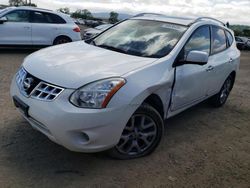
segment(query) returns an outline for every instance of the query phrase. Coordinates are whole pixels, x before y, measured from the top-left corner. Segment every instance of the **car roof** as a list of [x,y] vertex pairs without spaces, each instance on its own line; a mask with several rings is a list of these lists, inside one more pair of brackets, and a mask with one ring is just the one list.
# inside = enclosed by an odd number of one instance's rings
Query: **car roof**
[[37,11],[50,12],[54,12],[52,10],[39,8],[35,7],[27,6],[21,6],[19,7],[13,7],[11,8],[15,9],[19,10],[17,9],[26,10],[32,10]]
[[165,22],[179,24],[177,25],[189,26],[195,23],[203,21],[209,21],[216,25],[224,26],[226,25],[222,22],[216,19],[209,17],[185,17],[169,16],[161,14],[151,13],[142,13],[130,18],[133,19],[137,19],[150,20],[161,21]]
[[8,12],[12,10],[23,10],[38,11],[48,13],[52,13],[60,16],[65,19],[66,22],[68,23],[72,23],[74,22],[72,18],[68,15],[60,12],[56,12],[48,9],[44,9],[35,7],[25,6],[22,6],[18,7],[8,7],[9,11],[8,9]]

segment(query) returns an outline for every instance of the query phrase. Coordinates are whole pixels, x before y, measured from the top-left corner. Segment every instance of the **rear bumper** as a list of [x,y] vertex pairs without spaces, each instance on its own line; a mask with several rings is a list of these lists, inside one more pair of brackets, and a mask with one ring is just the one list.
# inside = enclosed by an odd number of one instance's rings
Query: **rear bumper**
[[75,34],[71,36],[72,42],[78,41],[82,40],[82,36],[80,32],[76,33]]

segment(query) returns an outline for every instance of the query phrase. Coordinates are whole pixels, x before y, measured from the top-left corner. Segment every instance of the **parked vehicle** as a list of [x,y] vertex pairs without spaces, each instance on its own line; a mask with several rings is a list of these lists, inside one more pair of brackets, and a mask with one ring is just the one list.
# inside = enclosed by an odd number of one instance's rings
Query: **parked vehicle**
[[92,38],[104,31],[114,25],[112,24],[102,24],[104,25],[100,25],[94,28],[89,28],[85,30],[83,36],[83,40],[87,40]]
[[87,20],[86,18],[85,23],[85,25],[91,27],[95,27],[102,24],[102,21],[92,20]]
[[78,19],[79,21],[80,26],[81,25],[85,25],[85,23],[84,19],[80,19],[82,18]]
[[235,37],[237,48],[240,50],[246,50],[250,49],[250,40],[246,37],[241,37],[237,36]]
[[77,41],[81,40],[80,28],[78,27],[68,15],[47,10],[35,8],[27,7],[10,7],[12,8],[7,8],[0,12],[0,45],[35,45],[44,46],[60,44],[69,42],[73,41]]
[[128,159],[140,157],[150,154],[158,145],[164,132],[164,120],[173,116],[207,99],[217,108],[224,105],[233,87],[240,61],[240,52],[236,47],[233,32],[222,24],[221,22],[211,18],[199,18],[195,19],[172,17],[156,14],[141,14],[122,22],[107,30],[87,43],[83,41],[52,47],[36,52],[25,59],[23,64],[13,79],[11,87],[11,92],[15,105],[30,124],[53,141],[73,151],[84,152],[96,152],[108,150],[111,156],[121,159]]

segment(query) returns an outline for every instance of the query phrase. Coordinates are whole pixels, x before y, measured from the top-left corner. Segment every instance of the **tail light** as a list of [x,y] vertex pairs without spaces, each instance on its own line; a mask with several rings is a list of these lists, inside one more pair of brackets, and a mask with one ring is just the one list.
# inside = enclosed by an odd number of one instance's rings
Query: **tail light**
[[76,32],[81,32],[81,29],[78,27],[77,27],[72,30]]

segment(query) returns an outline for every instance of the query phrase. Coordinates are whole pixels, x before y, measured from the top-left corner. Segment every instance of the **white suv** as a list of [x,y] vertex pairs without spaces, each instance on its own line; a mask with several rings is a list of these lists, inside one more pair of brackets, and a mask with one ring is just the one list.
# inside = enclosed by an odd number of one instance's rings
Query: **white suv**
[[51,47],[37,52],[27,57],[12,82],[11,93],[15,104],[29,123],[36,129],[46,135],[53,141],[73,151],[84,152],[95,152],[108,150],[111,155],[120,159],[129,159],[144,156],[152,152],[160,142],[164,129],[164,120],[175,115],[196,104],[207,99],[216,107],[222,106],[226,101],[233,86],[239,65],[240,53],[237,49],[233,33],[220,22],[211,18],[201,18],[195,19],[170,17],[156,14],[141,14],[130,19],[121,22],[87,42],[79,42]]
[[72,19],[67,15],[60,13],[53,12],[49,10],[27,7],[12,7],[0,10],[0,45],[35,45],[44,46],[53,45],[75,41],[81,40],[80,28],[76,25]]

